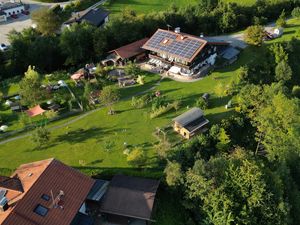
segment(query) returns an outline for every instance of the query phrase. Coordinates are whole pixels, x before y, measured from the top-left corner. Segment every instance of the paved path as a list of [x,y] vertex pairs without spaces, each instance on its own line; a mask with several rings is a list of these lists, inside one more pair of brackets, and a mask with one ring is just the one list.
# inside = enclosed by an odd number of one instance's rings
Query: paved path
[[[94,113],[104,108],[102,107],[95,109],[84,113],[77,117],[68,121],[65,123],[55,126],[49,128],[50,132],[51,131],[65,127],[70,125],[84,118],[89,115],[93,114]],[[148,89],[144,91],[136,93],[134,95],[121,99],[122,101],[131,99],[134,96],[136,96],[144,94],[152,90],[153,90],[158,86],[159,86],[161,82],[164,78],[163,77],[151,87]],[[27,137],[31,136],[32,135],[32,131],[30,132],[25,133],[27,134],[18,135],[18,136],[6,139],[7,140],[0,141],[0,145],[1,145],[14,141]]]
[[[247,45],[244,40],[244,32],[240,32],[242,33],[238,33],[229,35],[225,35],[209,37],[210,38],[221,41],[225,41],[229,42],[234,46],[243,49],[247,47]],[[272,23],[270,23],[265,26],[265,30],[269,32],[274,28],[276,27],[276,25],[273,21]]]

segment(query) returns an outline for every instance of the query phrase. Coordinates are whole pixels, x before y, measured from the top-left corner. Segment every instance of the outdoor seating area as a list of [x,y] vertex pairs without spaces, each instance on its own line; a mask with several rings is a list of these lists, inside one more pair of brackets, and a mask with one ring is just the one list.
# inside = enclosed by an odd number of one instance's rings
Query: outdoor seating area
[[87,64],[83,67],[85,68],[81,68],[74,73],[70,78],[76,83],[78,83],[83,80],[91,80],[95,78],[95,73],[96,69],[95,65],[91,63],[92,64]]

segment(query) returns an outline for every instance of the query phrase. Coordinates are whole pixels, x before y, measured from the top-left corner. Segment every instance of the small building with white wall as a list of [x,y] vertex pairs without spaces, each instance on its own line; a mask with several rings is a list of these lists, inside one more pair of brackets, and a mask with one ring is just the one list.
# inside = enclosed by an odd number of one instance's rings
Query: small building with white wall
[[5,12],[0,11],[0,22],[4,22],[7,21],[6,14]]
[[[17,15],[25,11],[25,6],[22,2],[18,2],[13,0],[6,2],[0,2],[0,21],[6,21],[8,17],[12,16],[13,15]],[[5,13],[5,17],[4,15]]]

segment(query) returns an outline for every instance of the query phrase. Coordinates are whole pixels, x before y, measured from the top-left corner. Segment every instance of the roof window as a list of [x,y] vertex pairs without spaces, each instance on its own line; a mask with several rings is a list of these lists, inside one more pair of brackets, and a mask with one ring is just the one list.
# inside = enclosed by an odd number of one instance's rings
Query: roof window
[[48,212],[48,208],[45,207],[39,204],[38,204],[36,208],[34,210],[35,213],[41,216],[45,217],[46,216]]
[[43,200],[48,201],[50,200],[50,196],[49,196],[45,194],[44,193],[41,197]]

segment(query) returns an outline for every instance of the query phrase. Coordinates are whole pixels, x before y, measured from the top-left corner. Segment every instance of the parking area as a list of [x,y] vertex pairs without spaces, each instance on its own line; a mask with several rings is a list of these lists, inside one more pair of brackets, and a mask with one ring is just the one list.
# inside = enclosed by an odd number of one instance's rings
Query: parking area
[[[32,20],[30,19],[30,15],[18,14],[18,18],[16,19],[9,18],[8,21],[0,23],[0,43],[10,44],[9,43],[8,38],[7,36],[11,30],[21,31],[22,30],[31,26],[32,24]],[[27,4],[29,5],[29,9],[30,13],[42,7],[50,7],[58,3],[45,3],[37,2],[30,0],[23,0],[22,3]],[[59,4],[63,6],[66,4],[70,2],[63,2]]]

